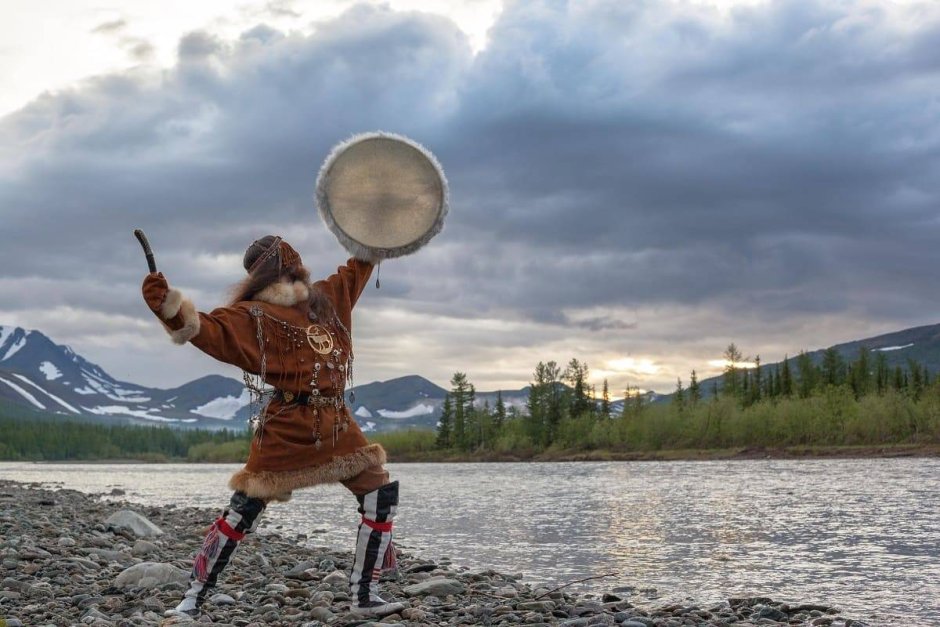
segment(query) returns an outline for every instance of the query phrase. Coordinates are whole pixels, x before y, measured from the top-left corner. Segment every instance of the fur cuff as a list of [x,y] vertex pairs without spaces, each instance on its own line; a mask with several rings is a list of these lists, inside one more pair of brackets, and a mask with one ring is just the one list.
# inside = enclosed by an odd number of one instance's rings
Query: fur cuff
[[293,283],[277,282],[266,287],[254,296],[255,300],[277,305],[290,307],[307,300],[309,297],[309,287],[302,281],[294,281]]
[[199,334],[200,328],[200,321],[199,316],[192,302],[188,299],[180,297],[181,301],[178,307],[177,316],[181,317],[182,327],[174,330],[165,324],[164,325],[173,342],[179,345],[187,343]]
[[234,490],[244,492],[249,496],[270,501],[286,501],[290,499],[292,491],[301,488],[351,479],[368,468],[383,465],[386,461],[386,453],[380,444],[371,444],[344,456],[335,457],[325,464],[297,470],[283,471],[265,471],[253,472],[243,469],[235,473],[229,481],[229,487]]
[[164,320],[169,320],[175,317],[179,312],[184,297],[178,289],[170,288],[167,292],[163,303],[160,308],[159,315]]

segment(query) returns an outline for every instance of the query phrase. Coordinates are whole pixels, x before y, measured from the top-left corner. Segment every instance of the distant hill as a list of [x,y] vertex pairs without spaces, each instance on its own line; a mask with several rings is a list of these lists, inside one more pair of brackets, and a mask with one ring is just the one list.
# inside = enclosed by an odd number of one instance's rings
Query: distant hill
[[[912,328],[832,346],[846,362],[854,361],[858,356],[861,348],[865,347],[875,354],[880,352],[885,355],[890,369],[898,366],[907,369],[909,360],[913,360],[924,366],[934,375],[940,372],[940,324]],[[721,384],[721,376],[700,380],[704,395],[710,395],[715,381]],[[820,365],[828,347],[807,352],[814,364]],[[762,367],[773,368],[782,364],[782,361],[770,363],[763,363]],[[794,354],[789,356],[791,360],[791,367],[795,365]],[[673,394],[662,396],[662,400],[669,400]],[[684,385],[688,383],[686,378],[683,378]]]

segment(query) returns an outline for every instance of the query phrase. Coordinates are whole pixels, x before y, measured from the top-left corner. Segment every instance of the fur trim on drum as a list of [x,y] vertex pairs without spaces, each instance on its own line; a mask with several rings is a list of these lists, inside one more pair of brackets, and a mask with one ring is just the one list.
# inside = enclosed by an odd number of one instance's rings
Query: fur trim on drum
[[243,469],[235,473],[229,481],[229,487],[234,490],[243,492],[250,497],[260,498],[269,501],[286,501],[290,499],[292,490],[350,479],[368,468],[386,463],[386,453],[380,444],[370,444],[350,454],[334,458],[324,464],[296,470],[282,471],[265,471],[253,472]]
[[[449,187],[443,168],[433,153],[418,142],[402,135],[388,132],[377,131],[353,135],[349,139],[334,146],[321,167],[318,175],[315,196],[319,214],[329,229],[337,238],[340,243],[353,257],[376,265],[385,259],[401,257],[412,254],[423,247],[443,229],[444,221],[449,210]],[[440,178],[442,187],[442,205],[440,215],[430,229],[419,239],[406,246],[390,249],[367,246],[357,241],[344,232],[336,222],[329,205],[328,195],[326,190],[328,174],[339,156],[350,146],[365,140],[382,137],[398,140],[412,147],[428,159]]]
[[280,282],[273,283],[260,291],[254,296],[254,300],[265,302],[271,304],[289,307],[308,300],[310,295],[308,286],[302,281],[297,280],[292,283]]

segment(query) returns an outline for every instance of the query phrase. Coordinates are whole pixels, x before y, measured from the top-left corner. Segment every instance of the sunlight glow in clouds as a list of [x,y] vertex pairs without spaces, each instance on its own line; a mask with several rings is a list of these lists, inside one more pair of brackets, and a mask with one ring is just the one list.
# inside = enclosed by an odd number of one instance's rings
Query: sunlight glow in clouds
[[719,368],[723,370],[731,366],[741,369],[752,369],[756,367],[756,362],[750,362],[746,361],[742,362],[733,362],[723,359],[711,360],[707,363],[710,367],[718,369]]
[[606,362],[607,370],[598,370],[596,374],[607,373],[645,375],[656,375],[661,371],[662,367],[650,359],[644,358],[625,357],[620,359],[610,360]]

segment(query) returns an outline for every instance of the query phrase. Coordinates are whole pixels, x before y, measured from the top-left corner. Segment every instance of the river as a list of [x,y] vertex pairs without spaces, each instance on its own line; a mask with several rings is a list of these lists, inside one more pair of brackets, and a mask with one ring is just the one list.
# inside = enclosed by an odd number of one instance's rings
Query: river
[[[639,604],[689,600],[703,603],[740,595],[766,595],[778,600],[813,601],[838,606],[846,615],[873,624],[940,625],[940,459],[842,459],[838,460],[762,460],[670,462],[433,464],[389,464],[393,477],[401,481],[401,504],[396,526],[397,541],[404,549],[434,559],[449,557],[456,565],[523,574],[528,582],[554,586],[593,575],[617,573],[580,587],[595,592],[630,586]],[[47,483],[88,492],[108,492],[117,487],[128,492],[122,499],[148,504],[169,504],[222,508],[228,499],[227,479],[236,465],[54,464],[0,463],[0,478]],[[356,501],[338,485],[299,491],[290,503],[269,506],[262,529],[307,535],[309,544],[353,549]]]

